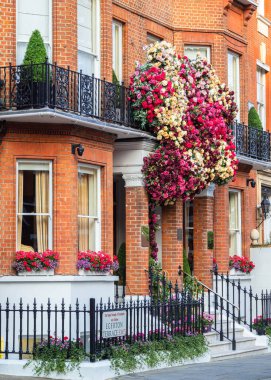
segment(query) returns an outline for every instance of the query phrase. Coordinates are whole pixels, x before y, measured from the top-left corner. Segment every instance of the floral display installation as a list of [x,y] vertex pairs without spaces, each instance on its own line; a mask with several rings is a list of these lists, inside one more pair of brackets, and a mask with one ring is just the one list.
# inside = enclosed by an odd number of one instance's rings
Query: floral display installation
[[22,272],[39,272],[52,269],[53,270],[57,268],[59,260],[59,254],[51,250],[47,250],[42,253],[37,252],[33,252],[17,251],[16,254],[16,259],[12,266],[17,272],[17,273]]
[[105,273],[109,272],[110,270],[117,271],[119,267],[118,259],[117,256],[113,256],[113,261],[110,255],[102,251],[96,252],[88,250],[89,251],[81,251],[78,253],[77,268],[78,269],[82,269],[86,271],[98,272]]
[[238,271],[249,274],[254,268],[255,266],[255,264],[246,257],[244,256],[240,257],[242,256],[233,255],[235,256],[230,256],[229,261],[229,268]]
[[[130,80],[130,98],[134,120],[144,129],[155,135],[159,143],[155,151],[144,159],[143,170],[145,186],[151,202],[157,205],[173,205],[177,199],[189,200],[202,191],[212,182],[222,186],[234,178],[238,163],[236,156],[232,132],[230,126],[236,115],[237,107],[234,101],[234,93],[227,88],[225,84],[221,83],[212,66],[207,61],[199,56],[194,60],[190,60],[177,54],[175,49],[169,42],[163,41],[146,46],[147,58],[144,64],[136,63],[135,71]],[[158,253],[153,250],[152,257],[156,259]]]

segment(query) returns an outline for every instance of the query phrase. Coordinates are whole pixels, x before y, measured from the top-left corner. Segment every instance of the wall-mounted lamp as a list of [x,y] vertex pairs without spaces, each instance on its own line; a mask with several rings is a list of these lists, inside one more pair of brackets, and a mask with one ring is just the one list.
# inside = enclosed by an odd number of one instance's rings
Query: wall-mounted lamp
[[249,186],[249,183],[253,189],[254,188],[256,187],[256,183],[254,179],[247,179],[246,181],[246,185]]
[[71,152],[72,154],[76,154],[76,150],[79,156],[83,156],[84,150],[84,148],[82,144],[72,144],[71,147]]

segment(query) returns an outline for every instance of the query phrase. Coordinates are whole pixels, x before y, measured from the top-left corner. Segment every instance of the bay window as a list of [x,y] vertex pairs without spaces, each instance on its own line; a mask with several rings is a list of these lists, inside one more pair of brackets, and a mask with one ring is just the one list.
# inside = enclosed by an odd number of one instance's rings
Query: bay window
[[19,160],[17,163],[17,244],[17,250],[42,252],[52,248],[52,162],[46,161]]
[[242,245],[241,228],[241,192],[237,190],[230,190],[229,193],[229,252],[230,256],[235,255],[242,256],[242,248],[241,243]]
[[99,0],[77,0],[77,13],[78,45],[78,71],[82,70],[83,74],[90,75],[95,74],[95,76],[99,77],[99,39],[100,41],[99,32],[100,28],[99,21],[100,17],[99,6]]
[[37,29],[39,30],[44,41],[44,42],[49,60],[51,59],[52,33],[52,0],[40,0],[36,1],[28,0],[17,0],[17,20],[16,24],[17,30],[17,54],[16,56],[17,64],[22,64],[25,52],[30,38],[33,31]]
[[228,51],[228,86],[231,91],[234,91],[234,99],[237,105],[239,111],[236,118],[239,122],[240,118],[240,56],[237,54],[230,51]]
[[210,62],[210,46],[196,45],[185,45],[184,50],[184,55],[186,56],[191,60],[195,60],[199,54],[201,57],[202,58],[206,58],[209,64]]
[[83,164],[79,166],[78,177],[78,243],[79,241],[78,247],[79,251],[92,250],[96,251],[101,249],[100,216],[100,168]]

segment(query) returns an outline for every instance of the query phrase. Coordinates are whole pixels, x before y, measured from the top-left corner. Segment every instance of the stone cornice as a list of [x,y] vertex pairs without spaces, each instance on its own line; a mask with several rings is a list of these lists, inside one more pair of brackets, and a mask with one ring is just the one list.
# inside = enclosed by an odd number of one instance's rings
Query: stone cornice
[[139,173],[134,173],[136,174],[125,174],[122,176],[125,182],[125,187],[144,187],[143,174]]

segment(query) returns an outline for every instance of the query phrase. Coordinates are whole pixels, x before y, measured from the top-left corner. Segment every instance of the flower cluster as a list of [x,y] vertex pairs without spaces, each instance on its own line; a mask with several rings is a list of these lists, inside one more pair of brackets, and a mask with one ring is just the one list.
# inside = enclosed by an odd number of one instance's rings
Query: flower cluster
[[232,269],[246,273],[249,273],[254,269],[255,265],[255,264],[246,257],[245,256],[239,257],[241,256],[233,255],[235,256],[230,256],[229,263],[229,268]]
[[78,255],[77,268],[79,269],[83,269],[87,271],[106,273],[110,271],[111,269],[115,271],[118,270],[119,266],[118,260],[117,256],[114,256],[112,261],[111,256],[101,251],[97,252],[91,251],[90,250],[83,252],[79,252]]
[[235,117],[237,108],[234,101],[233,92],[229,91],[225,84],[221,84],[211,65],[205,60],[199,57],[194,61],[178,56],[171,44],[164,41],[150,45],[147,49],[147,62],[141,66],[137,63],[135,71],[130,81],[130,99],[132,104],[134,119],[140,124],[143,129],[148,129],[153,132],[160,144],[154,153],[144,159],[143,171],[147,190],[152,200],[157,204],[165,205],[172,204],[179,198],[190,199],[207,187],[210,182],[215,182],[220,185],[226,183],[234,177],[237,167],[237,163],[232,133],[228,126]]
[[213,316],[205,312],[203,312],[202,319],[201,317],[202,323],[205,327],[205,325],[210,325],[212,324],[214,320]]
[[45,270],[55,269],[58,265],[59,257],[58,253],[51,250],[46,250],[44,253],[34,252],[16,251],[16,259],[12,266],[17,272],[32,272],[30,271],[39,272]]

